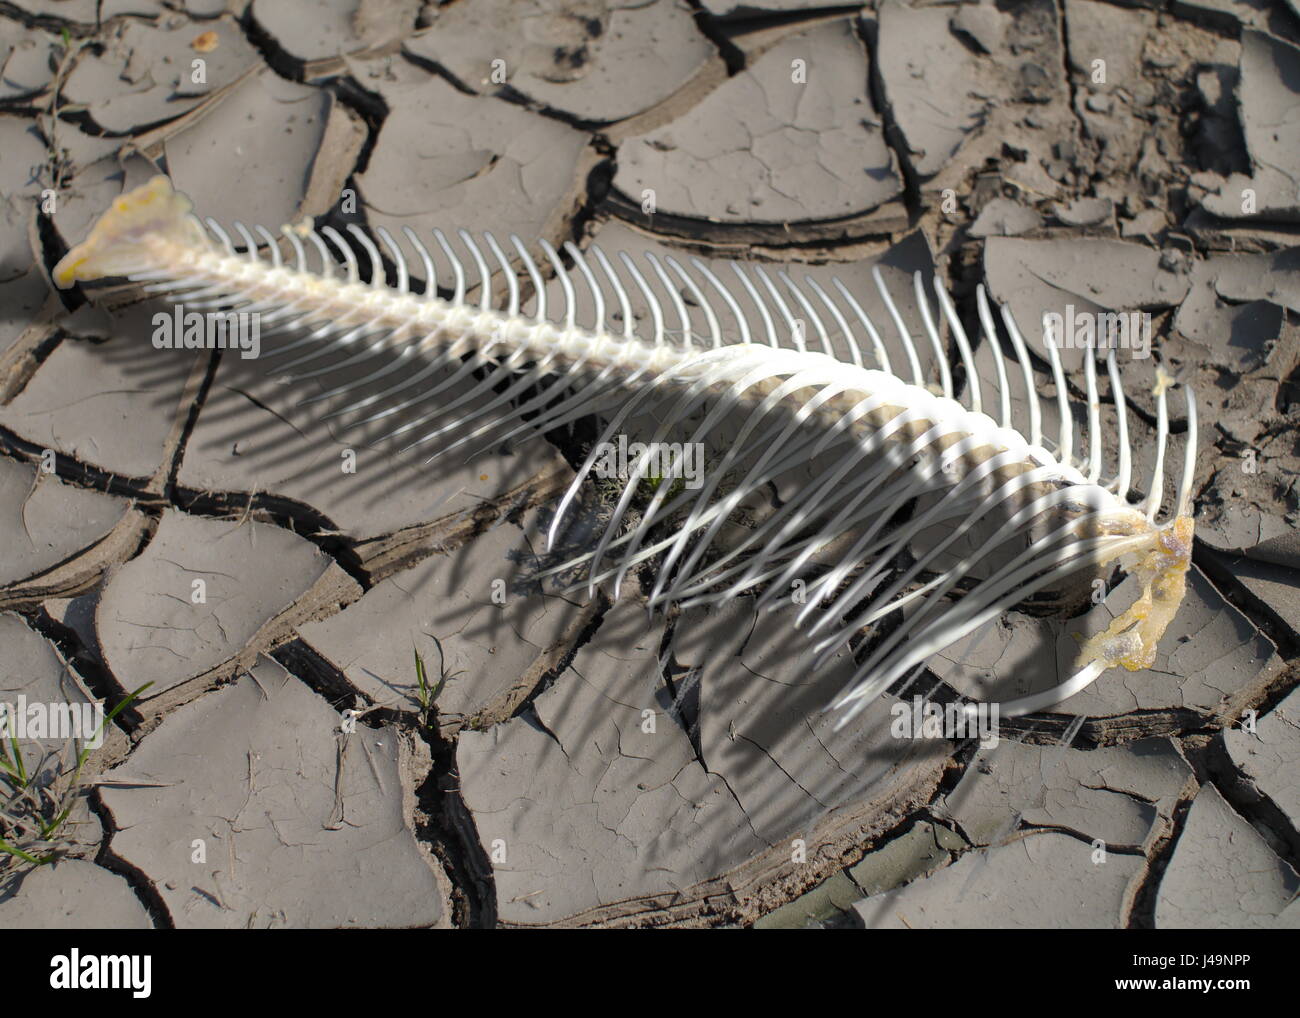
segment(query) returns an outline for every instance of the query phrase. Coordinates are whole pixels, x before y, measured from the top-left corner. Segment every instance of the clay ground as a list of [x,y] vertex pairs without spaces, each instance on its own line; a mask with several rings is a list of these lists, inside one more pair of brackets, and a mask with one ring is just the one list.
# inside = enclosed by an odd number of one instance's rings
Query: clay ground
[[[6,855],[0,926],[235,927],[650,925],[1293,928],[1300,924],[1300,485],[1300,11],[1295,0],[1008,0],[974,3],[685,0],[421,3],[416,0],[2,0],[0,21],[0,691],[36,702],[129,702],[69,788],[69,760],[6,791],[2,836],[43,865]],[[496,234],[817,266],[847,281],[880,319],[869,270],[881,265],[915,323],[910,272],[936,267],[974,333],[977,282],[1027,323],[1058,306],[1150,312],[1155,359],[1126,358],[1139,477],[1154,449],[1153,364],[1158,359],[1201,394],[1196,547],[1186,600],[1150,670],[1113,672],[1049,712],[1005,725],[999,744],[891,739],[887,700],[839,733],[820,711],[839,680],[812,674],[785,629],[755,622],[752,599],[648,624],[639,596],[565,596],[527,581],[554,501],[573,475],[571,447],[533,438],[438,476],[321,418],[267,361],[151,348],[147,306],[53,293],[47,271],[114,197],[162,169],[213,218],[276,226],[303,218]],[[1040,621],[1015,612],[929,664],[936,689],[1009,678],[1032,656]],[[50,739],[22,744],[27,770],[66,747]],[[1179,462],[1186,412],[1172,399],[1173,462]],[[73,810],[57,831],[38,829],[67,801]]]

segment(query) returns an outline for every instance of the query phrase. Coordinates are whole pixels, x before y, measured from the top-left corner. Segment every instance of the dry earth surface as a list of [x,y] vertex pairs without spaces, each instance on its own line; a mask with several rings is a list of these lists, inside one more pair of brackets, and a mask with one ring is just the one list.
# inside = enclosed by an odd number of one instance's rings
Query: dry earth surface
[[[0,896],[0,926],[415,927],[598,925],[1300,927],[1300,249],[1300,13],[1294,0],[1017,0],[836,5],[826,0],[453,0],[0,0],[0,694],[36,701],[116,703],[148,682],[85,762],[82,795],[39,868],[10,857]],[[971,324],[979,281],[1026,322],[1061,306],[1151,312],[1156,355],[1201,393],[1203,429],[1196,474],[1197,539],[1188,597],[1150,670],[1112,673],[1049,712],[1005,724],[999,744],[891,739],[888,697],[841,732],[819,711],[844,677],[843,662],[814,677],[784,628],[759,624],[750,598],[649,623],[638,592],[586,600],[532,580],[556,496],[573,476],[573,448],[533,438],[437,474],[324,418],[263,359],[152,349],[148,305],[54,293],[47,271],[115,196],[161,169],[216,219],[482,230],[620,249],[807,264],[816,279],[842,278],[883,319],[869,271],[880,265],[914,322],[911,271],[938,272]],[[1014,612],[929,663],[936,696],[1010,678],[1035,655],[1044,621]],[[1140,477],[1155,436],[1150,360],[1126,359]],[[412,650],[442,687],[425,709]],[[1175,440],[1187,422],[1174,400]]]

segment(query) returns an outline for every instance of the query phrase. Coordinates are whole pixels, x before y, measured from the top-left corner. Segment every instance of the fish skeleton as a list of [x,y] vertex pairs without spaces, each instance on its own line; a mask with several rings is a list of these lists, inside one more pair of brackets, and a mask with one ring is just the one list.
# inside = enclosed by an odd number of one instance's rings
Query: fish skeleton
[[[195,217],[190,200],[160,176],[117,199],[53,271],[59,287],[117,276],[190,305],[257,313],[264,330],[306,333],[279,353],[306,350],[285,369],[343,351],[352,355],[307,377],[396,352],[381,368],[313,399],[346,394],[385,379],[386,388],[349,405],[372,422],[445,396],[431,412],[392,431],[413,438],[406,449],[452,438],[438,456],[477,440],[487,446],[601,413],[609,422],[554,513],[547,540],[554,545],[603,449],[633,426],[643,429],[616,505],[593,546],[560,568],[584,570],[589,591],[612,577],[616,595],[633,567],[654,565],[651,610],[714,604],[755,589],[768,608],[807,571],[817,571],[794,624],[808,627],[819,667],[868,627],[881,626],[836,704],[842,725],[879,694],[920,671],[928,658],[1031,598],[1121,569],[1136,580],[1141,593],[1099,633],[1081,641],[1069,677],[1051,688],[999,703],[1004,717],[1044,710],[1086,687],[1109,667],[1147,668],[1184,595],[1193,542],[1191,497],[1196,443],[1196,400],[1184,385],[1188,437],[1175,505],[1161,519],[1171,377],[1156,369],[1157,445],[1152,479],[1142,500],[1129,498],[1132,461],[1124,393],[1113,347],[1106,357],[1118,444],[1116,475],[1103,483],[1103,435],[1096,354],[1083,358],[1089,449],[1075,458],[1073,404],[1054,342],[1047,343],[1061,428],[1049,451],[1026,342],[1007,308],[999,310],[1024,385],[1025,420],[1013,421],[1010,379],[984,288],[977,288],[978,314],[996,367],[998,420],[986,413],[970,342],[942,285],[933,288],[959,354],[954,361],[941,339],[918,272],[915,293],[940,379],[927,385],[915,344],[878,272],[875,279],[905,352],[911,380],[894,371],[879,332],[848,288],[835,279],[839,300],[809,276],[802,287],[782,272],[785,294],[759,266],[730,286],[697,258],[691,273],[674,258],[647,255],[650,279],[625,252],[618,265],[598,249],[565,244],[572,268],[550,244],[541,244],[563,300],[549,301],[546,275],[517,237],[511,257],[490,234],[483,240],[506,281],[505,307],[495,308],[489,257],[469,233],[460,234],[478,276],[478,300],[470,302],[467,262],[439,230],[434,234],[454,284],[440,297],[434,255],[411,229],[404,230],[413,260],[382,227],[376,231],[393,269],[393,286],[378,245],[360,228],[286,226],[277,231],[234,224],[242,252],[221,225]],[[818,469],[745,537],[725,537],[726,524],[755,492],[813,463]],[[682,488],[682,457],[652,462],[651,450],[690,429],[691,443],[717,438],[730,427],[724,453],[691,488]],[[576,322],[580,287],[594,312],[591,326]],[[455,412],[451,422],[415,436],[423,421]],[[633,303],[649,311],[651,330],[639,335]],[[953,393],[959,367],[968,381],[965,405]],[[723,340],[722,318],[734,322],[741,335]],[[412,266],[424,276],[416,292]]]

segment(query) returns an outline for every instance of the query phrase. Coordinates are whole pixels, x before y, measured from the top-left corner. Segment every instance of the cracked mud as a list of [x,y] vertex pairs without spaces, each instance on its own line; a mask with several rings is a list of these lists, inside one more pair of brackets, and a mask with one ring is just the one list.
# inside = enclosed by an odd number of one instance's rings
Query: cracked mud
[[[330,1],[15,0],[0,9],[0,697],[86,706],[127,704],[86,760],[84,787],[43,866],[0,856],[0,926],[10,928],[579,926],[1293,928],[1300,919],[1300,9],[1238,0],[816,3],[809,0]],[[1152,318],[1152,352],[1202,394],[1195,546],[1186,599],[1149,669],[1111,672],[1047,712],[1004,722],[998,741],[893,738],[889,694],[841,730],[822,709],[855,666],[847,649],[814,674],[796,641],[749,597],[650,619],[640,583],[588,597],[541,573],[567,556],[543,552],[556,500],[574,476],[573,435],[514,441],[435,473],[348,411],[330,374],[299,390],[258,359],[150,347],[150,306],[122,290],[93,305],[49,286],[49,269],[110,201],[161,170],[216,220],[479,231],[629,252],[794,263],[825,287],[842,278],[877,322],[889,318],[871,278],[879,267],[909,321],[919,315],[910,276],[938,274],[971,327],[979,282],[1026,324],[1046,312],[1140,310]],[[930,659],[921,684],[940,700],[1017,694],[1069,673],[1074,648],[1118,612],[1103,603],[1062,625],[1015,610]],[[1150,474],[1157,425],[1148,360],[1128,359],[1136,477]],[[780,486],[745,508],[737,534],[783,502]],[[35,771],[60,745],[34,737],[22,761]],[[975,368],[987,383],[995,364],[982,347]],[[1174,409],[1173,460],[1188,422]],[[645,326],[648,306],[634,293],[629,312]]]

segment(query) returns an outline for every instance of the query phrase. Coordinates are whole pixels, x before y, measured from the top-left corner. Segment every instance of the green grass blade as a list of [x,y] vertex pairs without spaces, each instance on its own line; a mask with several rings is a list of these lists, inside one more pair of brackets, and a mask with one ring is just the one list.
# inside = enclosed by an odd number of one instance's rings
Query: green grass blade
[[7,843],[4,839],[0,838],[0,851],[14,856],[35,865],[42,865],[49,859],[41,859]]
[[28,783],[28,777],[16,735],[10,735],[10,743],[13,753],[13,760],[15,767],[15,771],[22,786],[26,787]]
[[[95,733],[89,741],[96,741],[102,733],[104,729],[144,691],[152,685],[152,681],[144,684],[130,693],[109,712],[97,728]],[[74,783],[78,776],[89,754],[90,750],[88,746],[84,746],[79,754],[76,768],[74,774]]]
[[427,710],[429,706],[429,690],[424,662],[417,648],[413,647],[413,652],[415,663],[419,694],[419,699],[422,709]]

